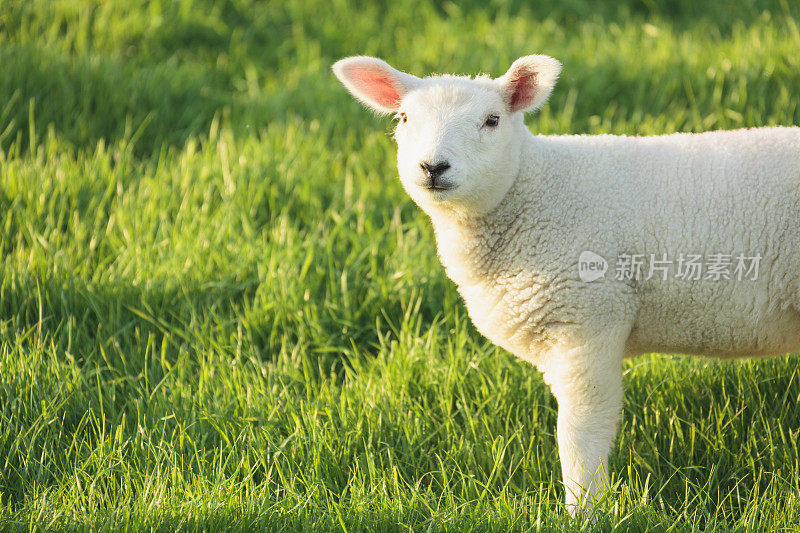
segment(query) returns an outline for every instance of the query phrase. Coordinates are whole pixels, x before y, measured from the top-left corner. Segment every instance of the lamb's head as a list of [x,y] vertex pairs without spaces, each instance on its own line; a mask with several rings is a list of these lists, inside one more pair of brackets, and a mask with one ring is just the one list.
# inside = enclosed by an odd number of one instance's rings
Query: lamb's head
[[561,68],[559,61],[547,56],[533,55],[519,58],[502,77],[494,79],[484,76],[475,77],[439,76],[420,78],[398,71],[380,59],[362,56],[342,59],[332,66],[336,76],[357,99],[379,113],[395,113],[397,121],[395,136],[398,146],[398,167],[402,183],[412,198],[428,213],[444,208],[474,215],[484,214],[496,207],[508,191],[519,171],[521,146],[526,132],[522,115],[541,106],[550,95]]

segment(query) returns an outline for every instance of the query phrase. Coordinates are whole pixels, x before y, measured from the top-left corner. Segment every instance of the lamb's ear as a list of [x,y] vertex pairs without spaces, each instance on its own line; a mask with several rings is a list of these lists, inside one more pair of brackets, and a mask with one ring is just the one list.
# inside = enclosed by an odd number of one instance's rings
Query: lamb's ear
[[398,110],[403,96],[421,81],[417,77],[398,71],[382,60],[366,56],[355,56],[340,60],[334,64],[332,68],[335,74],[353,96],[369,107],[380,113],[390,113]]
[[541,55],[529,55],[516,60],[505,75],[497,79],[501,86],[507,106],[511,112],[522,111],[532,111],[543,105],[551,93],[553,89],[561,70],[561,63],[552,57]]

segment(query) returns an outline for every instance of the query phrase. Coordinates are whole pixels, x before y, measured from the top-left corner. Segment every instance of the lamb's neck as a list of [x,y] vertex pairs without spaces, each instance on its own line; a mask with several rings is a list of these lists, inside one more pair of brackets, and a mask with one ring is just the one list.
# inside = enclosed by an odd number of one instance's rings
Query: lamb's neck
[[525,148],[518,173],[507,193],[497,207],[488,213],[477,217],[460,216],[453,213],[432,213],[431,217],[436,235],[439,255],[449,277],[458,285],[472,285],[499,274],[498,256],[502,255],[503,250],[516,238],[530,238],[530,232],[534,232],[537,225],[537,212],[543,196],[536,186],[538,170],[532,166],[531,147]]

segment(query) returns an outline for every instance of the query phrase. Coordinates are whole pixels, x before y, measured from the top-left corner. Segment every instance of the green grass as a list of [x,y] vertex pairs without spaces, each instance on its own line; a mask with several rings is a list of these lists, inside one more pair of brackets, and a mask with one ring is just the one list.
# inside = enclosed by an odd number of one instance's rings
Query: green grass
[[[599,6],[586,0],[527,2],[393,2],[188,0],[178,2],[5,0],[0,12],[0,529],[197,529],[486,531],[581,528],[564,515],[554,431],[557,406],[536,371],[479,337],[438,262],[430,225],[404,194],[396,178],[389,122],[361,109],[331,75],[329,65],[344,55],[372,53],[416,74],[444,71],[501,74],[520,54],[547,53],[564,61],[564,73],[549,104],[528,123],[543,133],[657,133],[800,123],[800,10],[795,2],[741,3],[631,0]],[[730,364],[655,354],[626,364],[626,406],[618,443],[610,462],[617,491],[602,507],[596,526],[605,530],[794,530],[800,522],[800,380],[796,356]]]

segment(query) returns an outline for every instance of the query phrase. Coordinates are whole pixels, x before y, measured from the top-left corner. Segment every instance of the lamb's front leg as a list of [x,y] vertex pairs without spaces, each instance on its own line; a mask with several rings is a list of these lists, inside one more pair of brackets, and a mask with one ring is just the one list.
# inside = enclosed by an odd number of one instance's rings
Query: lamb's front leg
[[574,515],[582,505],[590,504],[601,493],[608,488],[608,457],[616,435],[621,414],[623,395],[621,367],[623,345],[618,342],[605,342],[591,346],[583,346],[560,354],[559,360],[550,362],[544,376],[558,402],[557,438],[568,512]]

